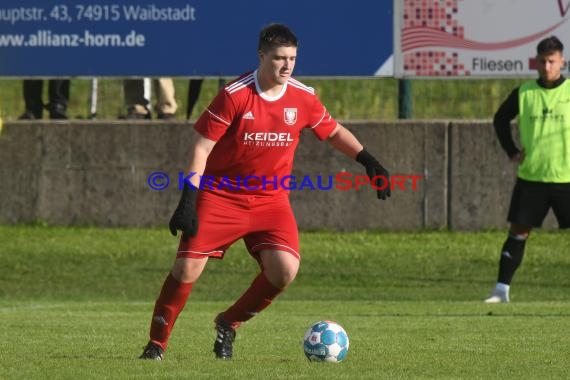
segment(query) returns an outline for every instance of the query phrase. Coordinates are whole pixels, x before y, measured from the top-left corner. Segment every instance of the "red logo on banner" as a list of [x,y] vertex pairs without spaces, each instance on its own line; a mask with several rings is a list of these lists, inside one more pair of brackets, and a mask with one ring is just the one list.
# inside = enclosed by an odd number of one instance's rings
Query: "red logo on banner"
[[529,59],[529,69],[534,70],[538,69],[537,68],[537,59],[534,57],[530,58]]

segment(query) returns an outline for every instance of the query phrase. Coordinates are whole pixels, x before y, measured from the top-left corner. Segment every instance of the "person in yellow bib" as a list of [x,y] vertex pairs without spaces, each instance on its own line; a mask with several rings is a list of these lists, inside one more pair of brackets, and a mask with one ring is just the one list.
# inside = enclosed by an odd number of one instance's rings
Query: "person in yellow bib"
[[[485,303],[500,303],[509,302],[509,292],[512,279],[523,258],[526,242],[532,229],[540,227],[550,208],[554,211],[560,228],[570,228],[570,82],[560,73],[564,64],[563,45],[556,36],[551,36],[538,42],[536,62],[539,78],[524,83],[513,91],[496,112],[493,123],[499,142],[512,161],[518,164],[517,178],[512,195],[508,216],[510,225],[509,234],[502,248],[500,257],[498,279],[495,287],[489,296],[485,299]],[[511,134],[510,123],[517,115],[521,149],[517,148]]]

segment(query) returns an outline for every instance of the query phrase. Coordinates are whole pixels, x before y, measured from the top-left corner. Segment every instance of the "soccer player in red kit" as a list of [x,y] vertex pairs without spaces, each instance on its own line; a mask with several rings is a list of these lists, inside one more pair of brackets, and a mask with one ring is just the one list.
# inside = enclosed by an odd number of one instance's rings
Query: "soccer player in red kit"
[[294,279],[298,271],[300,257],[297,224],[290,205],[287,191],[280,179],[291,174],[294,155],[302,130],[308,128],[321,140],[326,140],[336,149],[362,164],[370,178],[376,177],[378,199],[385,199],[390,196],[389,174],[349,131],[333,119],[316,95],[314,90],[291,77],[297,57],[297,38],[287,26],[280,24],[270,24],[260,32],[258,49],[259,65],[255,71],[246,73],[223,88],[194,125],[195,135],[190,150],[185,182],[180,201],[171,219],[169,227],[174,236],[181,229],[182,234],[175,261],[156,301],[150,327],[150,340],[139,358],[162,360],[172,328],[190,293],[210,257],[222,258],[229,246],[239,239],[243,239],[249,252],[258,262],[260,271],[249,287],[235,303],[215,317],[216,338],[214,344],[214,352],[217,358],[230,359],[237,328],[267,307]]

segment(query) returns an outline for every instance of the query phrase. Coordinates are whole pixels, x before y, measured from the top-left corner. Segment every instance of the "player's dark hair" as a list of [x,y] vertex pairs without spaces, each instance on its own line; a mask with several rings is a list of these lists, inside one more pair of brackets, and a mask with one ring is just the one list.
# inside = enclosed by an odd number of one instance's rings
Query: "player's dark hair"
[[540,41],[537,47],[537,55],[550,54],[558,51],[562,53],[564,47],[561,41],[555,36],[550,36]]
[[285,25],[277,23],[272,23],[263,28],[260,33],[259,38],[258,51],[266,52],[277,47],[297,47],[298,43],[297,38],[293,32]]

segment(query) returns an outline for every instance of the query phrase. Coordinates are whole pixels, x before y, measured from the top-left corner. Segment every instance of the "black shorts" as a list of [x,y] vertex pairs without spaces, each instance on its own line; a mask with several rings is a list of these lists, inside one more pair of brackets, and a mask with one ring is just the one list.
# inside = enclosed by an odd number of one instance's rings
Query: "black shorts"
[[518,177],[513,191],[508,216],[508,222],[534,227],[541,227],[544,220],[550,208],[552,208],[559,224],[560,228],[570,228],[570,183],[550,183],[534,182],[523,180]]

